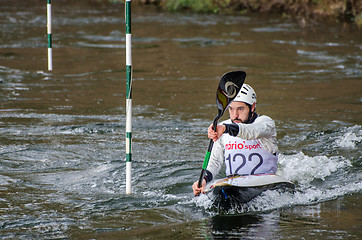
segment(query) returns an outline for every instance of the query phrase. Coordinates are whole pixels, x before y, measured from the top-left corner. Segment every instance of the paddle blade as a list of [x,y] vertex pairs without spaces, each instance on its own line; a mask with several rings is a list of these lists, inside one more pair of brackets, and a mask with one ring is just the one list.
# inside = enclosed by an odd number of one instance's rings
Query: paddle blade
[[219,117],[221,117],[228,106],[234,99],[239,92],[244,82],[246,77],[246,73],[243,71],[233,71],[224,74],[221,79],[217,90],[217,94],[216,99],[217,107],[219,111]]

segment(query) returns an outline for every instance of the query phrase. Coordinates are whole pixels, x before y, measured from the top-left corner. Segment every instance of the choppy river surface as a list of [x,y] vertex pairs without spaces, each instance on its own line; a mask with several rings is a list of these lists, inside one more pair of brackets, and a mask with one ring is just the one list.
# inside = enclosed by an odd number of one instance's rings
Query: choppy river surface
[[[292,19],[261,16],[223,16],[160,12],[150,7],[133,7],[132,23],[133,45],[133,195],[125,195],[125,48],[124,5],[115,3],[90,3],[86,1],[53,1],[53,72],[47,70],[46,1],[0,1],[0,239],[283,239],[361,239],[361,200],[362,178],[361,174],[362,106],[362,40],[360,30],[345,30],[341,24],[323,24],[310,29],[301,29]],[[198,178],[208,143],[207,128],[216,114],[215,95],[217,84],[222,74],[233,70],[244,70],[248,74],[246,82],[254,86],[258,95],[257,112],[271,116],[276,121],[280,151],[279,174],[296,183],[296,194],[268,191],[232,214],[220,214],[210,207],[210,203],[205,196],[194,198],[190,185]]]

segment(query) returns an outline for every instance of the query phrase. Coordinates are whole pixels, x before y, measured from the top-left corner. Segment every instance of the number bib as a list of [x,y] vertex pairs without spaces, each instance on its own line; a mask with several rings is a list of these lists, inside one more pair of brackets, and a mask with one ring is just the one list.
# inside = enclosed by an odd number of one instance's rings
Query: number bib
[[246,140],[226,134],[225,133],[224,138],[225,159],[226,171],[226,175],[249,175],[271,173],[276,173],[277,169],[277,162],[278,158],[263,148],[258,140]]

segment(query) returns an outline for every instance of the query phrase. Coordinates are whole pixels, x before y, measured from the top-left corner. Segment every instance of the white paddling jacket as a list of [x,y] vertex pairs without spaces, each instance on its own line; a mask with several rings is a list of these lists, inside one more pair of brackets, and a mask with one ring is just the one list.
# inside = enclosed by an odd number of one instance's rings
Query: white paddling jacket
[[[205,179],[209,182],[218,174],[224,162],[225,162],[227,176],[234,175],[248,175],[270,173],[275,173],[277,170],[277,159],[278,148],[276,144],[276,134],[275,123],[270,117],[263,115],[256,118],[254,122],[246,124],[238,123],[239,131],[235,137],[226,132],[214,143],[206,173]],[[230,119],[220,123],[223,124],[232,124]]]

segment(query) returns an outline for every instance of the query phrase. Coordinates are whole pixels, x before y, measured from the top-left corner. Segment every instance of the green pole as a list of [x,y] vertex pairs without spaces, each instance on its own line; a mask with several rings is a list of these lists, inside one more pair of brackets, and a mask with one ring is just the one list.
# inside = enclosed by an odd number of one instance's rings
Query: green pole
[[131,40],[131,0],[125,0],[125,12],[126,34],[126,194],[132,194],[131,183],[131,174],[132,152],[132,60],[131,47],[132,49]]

